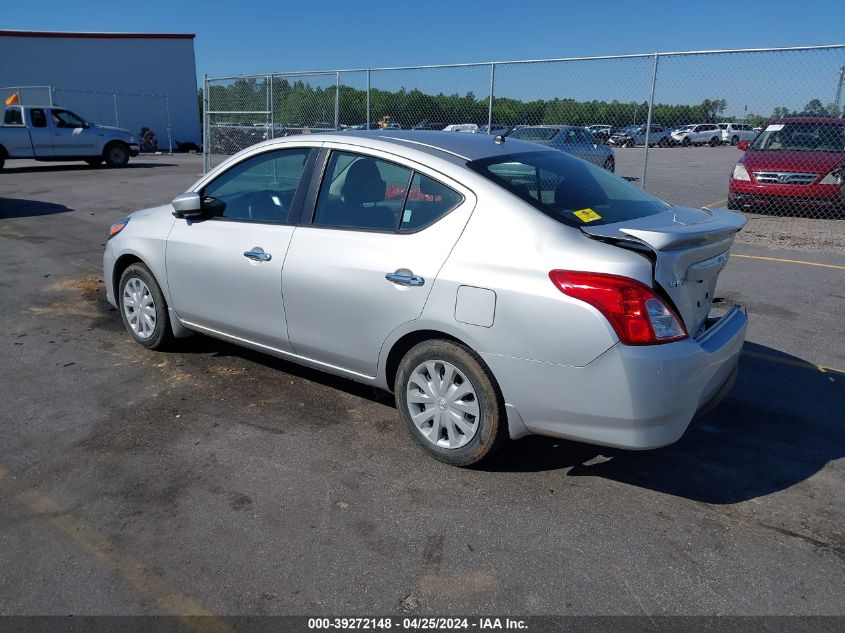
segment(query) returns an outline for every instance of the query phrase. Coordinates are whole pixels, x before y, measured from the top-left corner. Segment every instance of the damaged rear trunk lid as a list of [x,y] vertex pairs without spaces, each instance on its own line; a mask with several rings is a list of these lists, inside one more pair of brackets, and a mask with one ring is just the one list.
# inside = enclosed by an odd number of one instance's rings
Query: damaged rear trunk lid
[[746,220],[743,215],[722,209],[696,209],[681,207],[671,207],[666,212],[611,224],[580,227],[582,232],[593,238],[611,242],[621,247],[639,250],[645,247],[654,254],[654,281],[671,300],[691,336],[696,337],[702,329],[711,307],[719,275],[726,265],[736,233],[744,227]]

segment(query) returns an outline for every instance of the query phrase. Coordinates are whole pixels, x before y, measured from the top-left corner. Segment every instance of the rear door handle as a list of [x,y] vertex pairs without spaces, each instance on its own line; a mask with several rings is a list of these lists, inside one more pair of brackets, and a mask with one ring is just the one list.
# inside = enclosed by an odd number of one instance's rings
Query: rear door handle
[[411,273],[402,273],[398,272],[393,273],[389,273],[385,275],[386,280],[398,285],[417,287],[424,285],[425,279],[419,276],[416,276]]
[[265,253],[262,248],[258,247],[253,247],[253,249],[243,253],[243,256],[251,260],[258,261],[269,261],[272,259],[272,255],[269,253]]

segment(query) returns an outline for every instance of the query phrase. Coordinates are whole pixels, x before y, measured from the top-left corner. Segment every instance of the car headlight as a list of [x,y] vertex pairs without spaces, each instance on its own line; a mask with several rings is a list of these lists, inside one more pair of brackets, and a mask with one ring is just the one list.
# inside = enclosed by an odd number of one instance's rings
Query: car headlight
[[845,178],[845,167],[837,167],[832,170],[821,180],[819,184],[825,184],[842,185],[844,181],[843,178]]
[[130,220],[130,217],[126,217],[110,225],[107,239],[111,239],[120,233],[128,224]]
[[732,179],[737,180],[749,181],[751,180],[748,172],[743,163],[737,163],[733,170]]

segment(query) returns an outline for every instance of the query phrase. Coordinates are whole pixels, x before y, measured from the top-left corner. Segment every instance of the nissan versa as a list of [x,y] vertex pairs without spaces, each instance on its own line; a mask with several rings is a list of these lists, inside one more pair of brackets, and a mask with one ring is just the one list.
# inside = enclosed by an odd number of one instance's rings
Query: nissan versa
[[564,152],[513,139],[478,135],[387,131],[285,137],[258,144],[228,159],[169,204],[137,212],[111,226],[103,260],[109,301],[118,307],[130,336],[151,350],[196,331],[392,391],[408,433],[432,456],[449,464],[470,465],[490,455],[506,441],[533,433],[631,449],[657,448],[678,440],[697,412],[716,403],[732,385],[747,323],[745,311],[735,306],[718,319],[709,315],[717,282],[744,217],[726,210],[671,207],[605,170]]

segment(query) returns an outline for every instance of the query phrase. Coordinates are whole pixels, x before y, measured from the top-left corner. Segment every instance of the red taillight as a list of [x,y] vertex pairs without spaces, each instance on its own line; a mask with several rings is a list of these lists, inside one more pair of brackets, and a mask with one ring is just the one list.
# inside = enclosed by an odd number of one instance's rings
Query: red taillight
[[549,274],[552,281],[564,294],[588,303],[600,311],[612,325],[621,342],[631,345],[642,345],[664,343],[687,338],[687,333],[683,324],[665,302],[650,288],[637,280],[617,275],[577,271],[553,270]]

